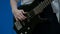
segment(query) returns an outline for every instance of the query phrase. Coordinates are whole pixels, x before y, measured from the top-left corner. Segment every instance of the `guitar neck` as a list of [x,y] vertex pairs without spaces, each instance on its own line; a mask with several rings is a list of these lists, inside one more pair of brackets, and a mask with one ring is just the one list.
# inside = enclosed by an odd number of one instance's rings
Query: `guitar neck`
[[27,13],[31,15],[29,16],[32,17],[42,12],[43,9],[49,5],[52,1],[53,0],[45,0],[42,2],[36,7],[32,10]]

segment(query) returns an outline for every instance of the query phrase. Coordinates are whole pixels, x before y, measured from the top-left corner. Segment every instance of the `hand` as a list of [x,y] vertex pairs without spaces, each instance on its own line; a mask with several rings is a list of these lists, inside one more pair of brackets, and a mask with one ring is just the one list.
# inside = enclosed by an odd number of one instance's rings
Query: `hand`
[[21,20],[21,21],[26,19],[27,17],[22,14],[24,14],[28,13],[23,11],[25,10],[14,10],[13,13],[16,20],[18,21],[18,19]]

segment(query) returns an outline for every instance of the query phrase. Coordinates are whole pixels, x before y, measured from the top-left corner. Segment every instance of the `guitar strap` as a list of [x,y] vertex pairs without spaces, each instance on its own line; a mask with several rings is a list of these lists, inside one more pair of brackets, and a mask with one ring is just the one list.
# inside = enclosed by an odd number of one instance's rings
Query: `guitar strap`
[[[25,11],[30,11],[31,10],[40,4],[40,2],[44,1],[42,0],[37,0],[33,1],[31,4],[25,5],[21,5],[17,8],[20,10],[20,8],[23,9]],[[23,7],[24,8],[22,8],[22,7]]]
[[[35,0],[35,1],[28,5],[20,5],[18,8],[19,10],[22,9],[25,11],[29,12],[31,10],[37,6],[43,1],[45,0]],[[50,3],[42,12],[40,15],[41,15],[41,17],[47,16],[45,14],[49,13],[48,14],[54,13],[53,12],[51,5]]]

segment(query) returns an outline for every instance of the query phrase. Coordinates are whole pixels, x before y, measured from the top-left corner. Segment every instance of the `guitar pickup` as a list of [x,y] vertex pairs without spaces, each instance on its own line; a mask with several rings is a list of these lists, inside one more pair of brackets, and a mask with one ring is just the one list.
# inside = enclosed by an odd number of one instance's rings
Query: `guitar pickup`
[[21,26],[20,21],[16,21],[15,24],[15,28],[16,26],[17,30],[20,30],[22,28],[22,24]]

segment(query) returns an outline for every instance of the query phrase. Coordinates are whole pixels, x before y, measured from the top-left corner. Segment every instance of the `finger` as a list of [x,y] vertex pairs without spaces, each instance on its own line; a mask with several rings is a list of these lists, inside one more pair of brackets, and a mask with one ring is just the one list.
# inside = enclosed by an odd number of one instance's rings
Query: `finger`
[[25,14],[28,12],[24,12],[24,10],[21,10],[22,13]]
[[21,13],[17,13],[19,14],[15,15],[19,20],[23,20],[22,19]]
[[[18,13],[17,15],[15,15],[17,19],[16,20],[18,21],[18,20],[21,20],[22,21],[22,17],[21,14]],[[18,19],[18,20],[17,20]]]
[[22,14],[21,13],[21,17],[24,21],[25,18],[28,18],[26,17]]
[[25,19],[26,17],[21,14],[17,16],[20,21],[21,19],[21,21]]
[[17,18],[21,21],[22,21],[22,18],[20,17]]
[[18,14],[17,16],[21,18],[18,19],[24,20],[26,18],[23,14],[24,11],[22,9]]
[[22,9],[22,14],[20,15],[24,17],[27,18],[23,15],[26,14],[29,12],[24,12]]
[[15,17],[16,21],[20,21],[16,18],[18,17]]
[[23,14],[27,14],[29,12],[23,12]]
[[23,15],[23,13],[25,11],[22,11],[17,15],[20,15],[18,16],[22,18],[23,21],[26,17]]
[[15,16],[17,16],[15,18],[17,21],[20,20],[22,21],[25,17],[23,16],[22,12],[17,12]]

